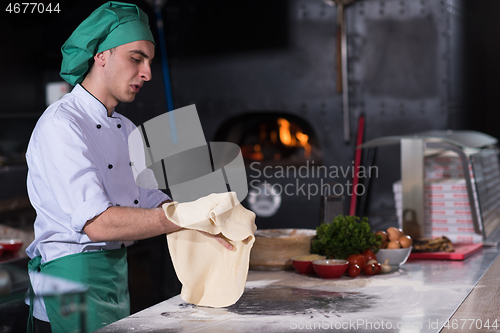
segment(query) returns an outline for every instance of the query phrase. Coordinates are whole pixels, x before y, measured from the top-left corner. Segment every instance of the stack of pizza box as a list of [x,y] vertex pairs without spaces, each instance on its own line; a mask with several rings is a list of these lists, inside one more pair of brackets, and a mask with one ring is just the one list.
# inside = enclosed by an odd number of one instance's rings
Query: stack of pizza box
[[[424,237],[429,238],[447,237],[454,243],[478,243],[483,241],[483,236],[475,233],[469,197],[463,168],[459,156],[452,153],[425,157],[424,164],[424,177],[425,181],[424,198],[425,219],[424,224]],[[474,167],[476,171],[474,175],[469,164],[473,189],[477,188],[478,183],[487,184],[493,180],[491,192],[500,185],[500,179],[493,169],[481,168]],[[403,222],[402,205],[402,185],[400,180],[393,184],[398,220],[401,228]],[[486,206],[498,210],[499,198],[495,193],[495,203],[490,199],[482,205],[482,208]],[[480,213],[477,191],[473,191],[473,198],[480,223],[484,215]],[[490,198],[487,193],[484,198]],[[498,180],[498,184],[493,184]]]

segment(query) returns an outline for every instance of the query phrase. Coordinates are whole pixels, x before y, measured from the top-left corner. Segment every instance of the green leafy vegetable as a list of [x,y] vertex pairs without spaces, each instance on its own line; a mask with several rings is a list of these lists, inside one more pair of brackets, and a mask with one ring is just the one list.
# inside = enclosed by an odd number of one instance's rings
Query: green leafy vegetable
[[373,233],[366,217],[361,219],[356,216],[347,216],[339,215],[334,219],[332,223],[323,223],[317,227],[316,235],[311,244],[311,253],[338,259],[345,259],[350,255],[360,253],[366,249],[371,248],[376,253],[382,244],[381,237],[377,236]]

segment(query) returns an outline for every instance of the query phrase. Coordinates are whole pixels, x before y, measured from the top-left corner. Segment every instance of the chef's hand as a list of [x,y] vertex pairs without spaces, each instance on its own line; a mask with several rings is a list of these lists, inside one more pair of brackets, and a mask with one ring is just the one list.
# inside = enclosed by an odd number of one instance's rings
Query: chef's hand
[[222,233],[215,235],[205,232],[201,231],[199,231],[209,237],[213,238],[216,240],[223,246],[227,249],[229,250],[233,250],[234,246],[229,243],[228,239],[221,234]]

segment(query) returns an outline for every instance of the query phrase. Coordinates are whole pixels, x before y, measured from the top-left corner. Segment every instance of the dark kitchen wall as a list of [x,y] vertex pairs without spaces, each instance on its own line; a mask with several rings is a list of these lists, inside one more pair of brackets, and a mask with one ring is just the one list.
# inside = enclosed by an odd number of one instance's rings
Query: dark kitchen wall
[[465,70],[465,107],[467,115],[467,127],[489,134],[496,138],[500,138],[500,96],[499,92],[500,86],[499,80],[500,76],[500,22],[497,15],[500,11],[500,2],[493,0],[483,0],[479,1],[467,0],[462,11],[464,18],[464,42],[466,63]]

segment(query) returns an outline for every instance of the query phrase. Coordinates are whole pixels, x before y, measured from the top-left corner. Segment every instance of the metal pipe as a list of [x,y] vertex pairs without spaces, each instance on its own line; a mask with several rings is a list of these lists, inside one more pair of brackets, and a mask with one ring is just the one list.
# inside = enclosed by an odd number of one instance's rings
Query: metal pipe
[[350,140],[350,119],[349,102],[348,79],[347,52],[347,44],[346,31],[345,20],[344,3],[338,3],[337,7],[339,11],[338,15],[340,20],[339,25],[340,23],[341,50],[342,65],[341,69],[342,73],[342,91],[343,113],[344,137],[344,141],[349,144]]
[[[159,37],[160,48],[162,64],[165,93],[166,93],[167,110],[171,112],[174,108],[173,97],[171,85],[170,75],[167,54],[166,44],[164,31],[164,27],[161,9],[163,4],[164,4],[162,0],[155,0],[154,6]],[[177,138],[176,125],[175,118],[173,113],[168,112],[169,116],[170,128],[172,139],[172,143],[177,144]]]

